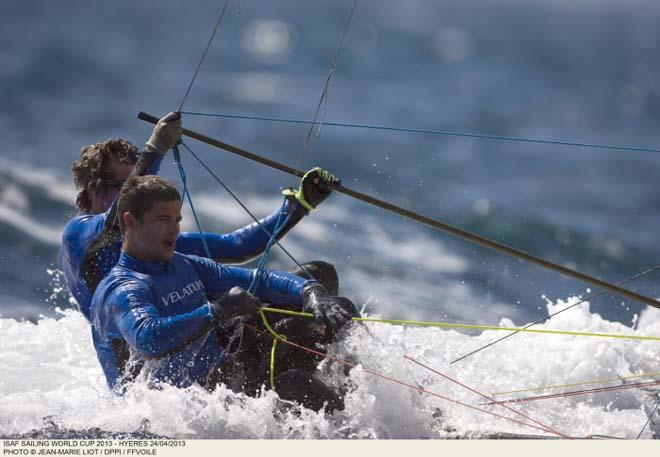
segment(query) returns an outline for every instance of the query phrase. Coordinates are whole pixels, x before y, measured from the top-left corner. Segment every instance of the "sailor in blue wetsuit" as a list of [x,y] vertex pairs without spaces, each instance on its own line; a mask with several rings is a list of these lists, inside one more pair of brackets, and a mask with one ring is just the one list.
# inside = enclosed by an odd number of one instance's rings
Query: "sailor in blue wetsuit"
[[[113,139],[82,148],[80,160],[74,162],[72,168],[75,184],[79,191],[76,203],[82,214],[74,218],[67,224],[62,237],[61,261],[69,289],[76,301],[79,309],[88,320],[92,294],[100,281],[118,261],[120,253],[121,239],[116,216],[116,207],[113,203],[124,181],[131,175],[156,174],[164,155],[180,141],[182,133],[181,120],[178,113],[170,113],[159,121],[143,151],[138,152],[137,148],[124,139]],[[305,175],[297,192],[287,191],[287,201],[284,206],[260,221],[266,231],[273,232],[281,212],[284,218],[291,214],[286,226],[277,234],[279,239],[331,193],[329,186],[336,179],[319,169],[313,169]],[[214,260],[224,263],[242,263],[255,257],[262,253],[270,237],[256,222],[228,234],[204,233],[204,239]],[[294,271],[298,276],[309,277],[308,272],[323,283],[335,295],[338,287],[337,275],[333,266],[325,262],[316,261],[305,264],[305,271]],[[199,233],[180,233],[176,241],[176,251],[203,256],[205,251]]]
[[[109,386],[119,390],[139,372],[155,383],[167,383],[184,388],[194,383],[213,388],[225,359],[225,349],[221,344],[219,334],[223,323],[238,315],[253,315],[262,301],[314,313],[317,322],[337,331],[355,315],[354,307],[347,305],[348,300],[332,296],[317,282],[287,272],[267,271],[256,281],[255,296],[247,292],[256,270],[221,265],[207,259],[175,252],[180,220],[180,196],[175,187],[157,176],[133,176],[125,183],[118,198],[117,213],[123,237],[122,251],[117,264],[99,284],[93,296],[91,311],[94,345]],[[309,374],[283,372],[275,379],[280,397],[317,409],[325,405],[331,409],[341,407],[341,401],[336,393]]]

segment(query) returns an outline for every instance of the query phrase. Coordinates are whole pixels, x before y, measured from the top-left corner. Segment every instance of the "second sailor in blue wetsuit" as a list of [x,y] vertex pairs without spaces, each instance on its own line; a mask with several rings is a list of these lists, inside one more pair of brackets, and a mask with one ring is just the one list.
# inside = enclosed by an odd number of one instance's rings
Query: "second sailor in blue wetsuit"
[[[83,148],[79,160],[74,162],[72,169],[76,186],[79,192],[75,203],[82,214],[74,218],[67,224],[62,238],[61,261],[68,287],[80,310],[88,320],[92,294],[100,281],[118,261],[120,253],[121,239],[116,217],[116,208],[113,203],[124,181],[131,175],[156,174],[164,156],[181,138],[182,130],[180,116],[176,113],[170,113],[158,122],[144,150],[139,152],[137,148],[124,139],[112,139]],[[262,253],[270,237],[262,228],[269,232],[273,231],[281,212],[283,218],[291,214],[286,226],[280,231],[278,238],[282,237],[307,214],[330,194],[329,184],[335,180],[317,168],[304,175],[299,192],[289,192],[285,206],[260,221],[262,225],[254,223],[227,234],[207,233],[203,235],[213,259],[223,263],[243,263]],[[316,261],[305,264],[306,271],[322,282],[331,293],[336,294],[338,286],[337,274],[333,266],[325,262]],[[180,234],[176,241],[176,250],[183,253],[204,256],[204,249],[199,232]],[[297,275],[308,277],[307,272],[295,271]]]
[[[261,301],[290,306],[315,314],[316,322],[336,331],[350,320],[354,313],[341,298],[331,296],[319,283],[287,272],[267,271],[257,282],[254,296],[246,292],[255,274],[255,270],[221,265],[207,259],[175,252],[180,220],[180,196],[176,188],[157,176],[134,176],[125,183],[118,198],[117,211],[123,236],[122,251],[117,264],[99,284],[93,297],[91,311],[94,345],[109,386],[114,389],[122,386],[140,372],[154,382],[186,387],[194,383],[207,387],[218,378],[217,374],[225,361],[225,349],[220,345],[219,329],[223,323],[234,316],[255,313]],[[323,405],[334,407],[340,404],[336,394],[311,376],[285,372],[275,379],[283,388],[279,395],[317,409]]]

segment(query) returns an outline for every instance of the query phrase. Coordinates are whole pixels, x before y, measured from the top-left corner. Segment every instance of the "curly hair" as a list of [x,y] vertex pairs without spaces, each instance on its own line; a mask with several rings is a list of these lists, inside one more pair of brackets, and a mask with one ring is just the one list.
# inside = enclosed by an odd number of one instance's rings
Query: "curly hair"
[[77,190],[76,205],[81,212],[89,212],[91,208],[91,198],[89,194],[90,187],[95,193],[104,194],[111,190],[116,179],[111,170],[110,166],[113,160],[123,164],[135,164],[138,157],[138,148],[126,140],[121,138],[116,138],[83,147],[80,153],[80,159],[73,162],[72,169],[74,183]]

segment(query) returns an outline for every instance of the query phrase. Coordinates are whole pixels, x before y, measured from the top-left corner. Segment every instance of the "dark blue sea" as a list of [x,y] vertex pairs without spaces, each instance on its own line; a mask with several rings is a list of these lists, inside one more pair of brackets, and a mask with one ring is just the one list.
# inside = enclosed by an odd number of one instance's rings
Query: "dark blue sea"
[[[324,121],[660,149],[660,3],[654,1],[482,0],[360,0],[328,87]],[[136,118],[139,110],[160,116],[179,107],[224,1],[97,2],[32,0],[0,3],[0,314],[7,328],[43,319],[53,325],[73,307],[57,267],[61,232],[67,221],[76,214],[70,168],[83,146],[112,137],[124,137],[142,146],[152,126]],[[345,186],[615,284],[660,263],[660,153],[491,140],[452,136],[324,126],[304,150],[309,126],[263,121],[183,115],[183,126],[291,166],[322,166],[341,178]],[[342,292],[369,313],[384,317],[498,325],[503,320],[518,326],[546,316],[552,303],[598,292],[598,288],[475,245],[335,193],[282,241],[298,260],[322,259],[333,263],[339,272]],[[232,0],[184,106],[184,111],[298,119],[312,119],[352,6],[352,0],[316,1]],[[297,183],[292,177],[192,140],[185,142],[259,217],[271,213],[281,202],[280,190]],[[181,152],[191,192],[205,230],[227,232],[252,221],[186,151]],[[646,306],[609,293],[589,302],[588,317],[631,327]],[[625,286],[649,297],[660,297],[660,274],[649,274]],[[273,268],[294,269],[291,261],[275,248],[268,265]],[[170,155],[162,164],[162,175],[180,184]],[[184,230],[195,230],[189,210],[184,211]],[[15,434],[29,426],[3,427],[4,433]],[[399,429],[373,436],[408,436]],[[16,337],[23,338],[26,330],[14,329]]]

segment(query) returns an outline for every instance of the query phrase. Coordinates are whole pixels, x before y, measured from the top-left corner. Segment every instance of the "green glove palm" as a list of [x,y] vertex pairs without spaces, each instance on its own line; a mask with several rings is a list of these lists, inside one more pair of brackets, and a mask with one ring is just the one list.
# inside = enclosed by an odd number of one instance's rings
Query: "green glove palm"
[[301,179],[300,187],[295,191],[292,187],[281,192],[285,195],[294,198],[308,211],[312,211],[332,193],[332,186],[340,185],[341,181],[329,172],[318,167],[315,167],[308,171]]

